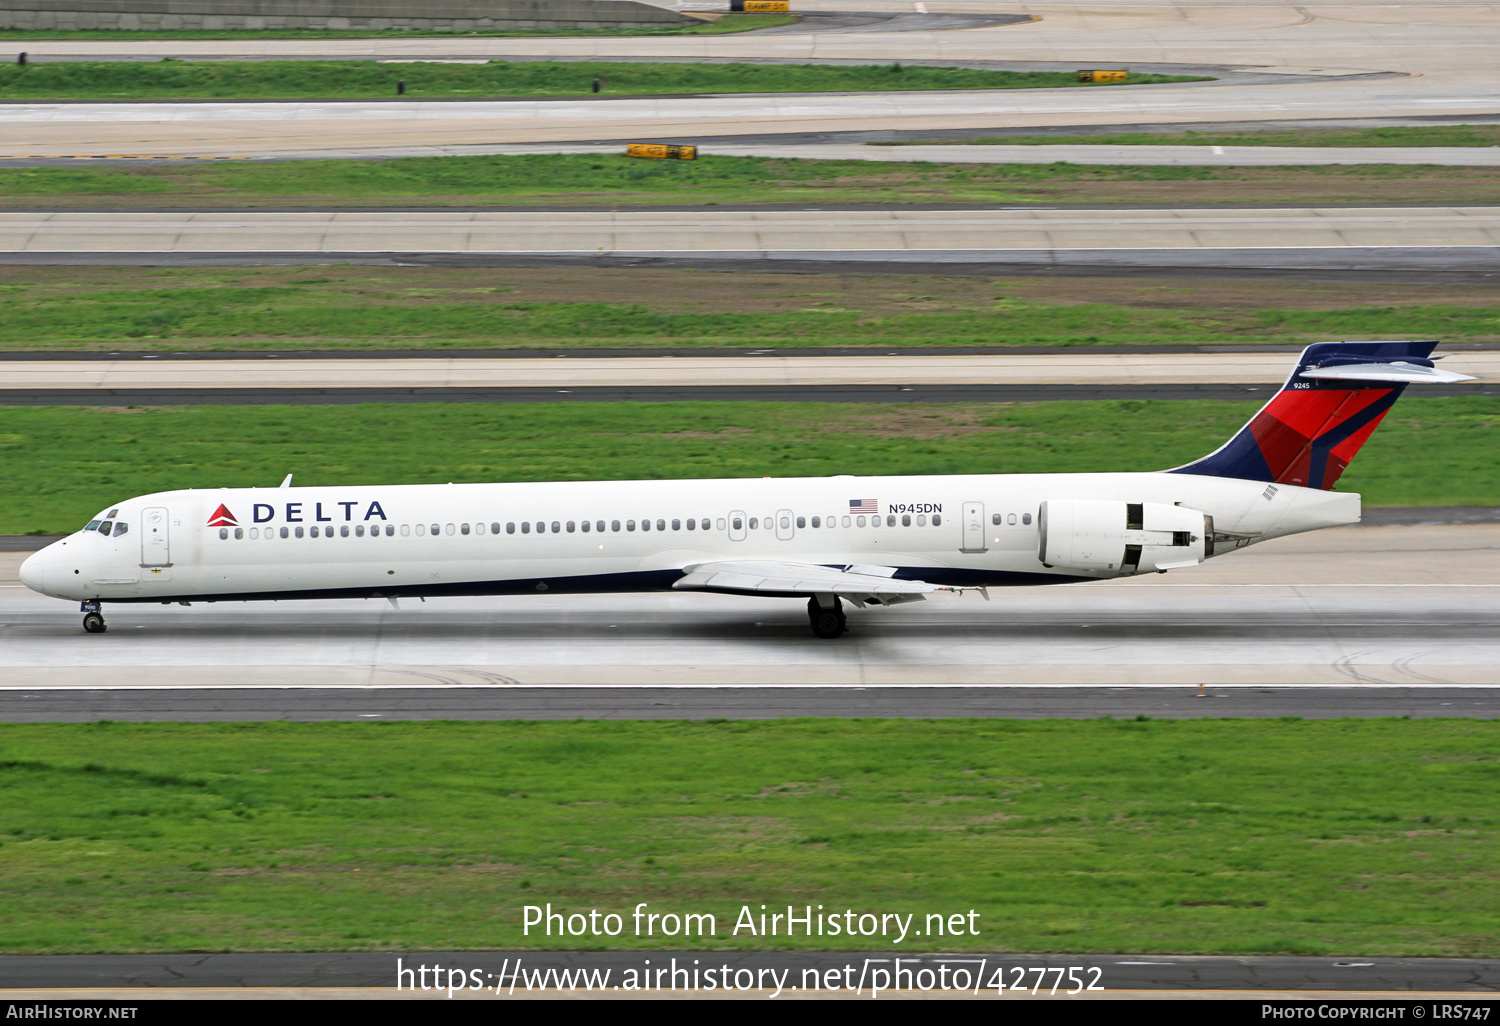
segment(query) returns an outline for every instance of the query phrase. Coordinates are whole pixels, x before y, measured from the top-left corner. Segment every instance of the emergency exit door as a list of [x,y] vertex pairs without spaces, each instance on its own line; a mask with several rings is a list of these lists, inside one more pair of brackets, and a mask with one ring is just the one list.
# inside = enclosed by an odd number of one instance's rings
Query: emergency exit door
[[963,502],[961,519],[962,529],[962,539],[961,552],[980,553],[987,551],[986,538],[986,527],[984,521],[984,503],[972,502]]
[[146,508],[142,514],[141,543],[142,547],[141,566],[171,566],[170,549],[170,519],[166,508]]

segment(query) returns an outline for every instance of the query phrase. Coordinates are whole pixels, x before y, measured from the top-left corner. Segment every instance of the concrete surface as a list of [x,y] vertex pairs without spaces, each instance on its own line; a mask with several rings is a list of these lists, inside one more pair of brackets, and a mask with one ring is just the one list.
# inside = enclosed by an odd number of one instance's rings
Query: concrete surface
[[[373,354],[364,359],[115,360],[0,360],[0,390],[236,389],[293,388],[309,389],[538,388],[722,387],[984,385],[1196,385],[1200,384],[1279,385],[1284,381],[1296,358],[1282,353],[1095,354],[1084,349],[1072,354],[960,356],[897,355],[831,356],[540,357],[387,359]],[[1442,361],[1443,369],[1476,376],[1482,384],[1500,383],[1500,350],[1454,352]]]
[[7,688],[375,686],[423,687],[771,685],[775,686],[1068,685],[1111,686],[1500,685],[1500,585],[1495,576],[1500,524],[1335,529],[1280,540],[1221,557],[1201,567],[1121,581],[991,592],[992,602],[971,594],[883,610],[850,611],[850,634],[833,643],[810,636],[801,603],[673,594],[454,599],[403,603],[399,611],[382,601],[162,606],[106,605],[109,634],[84,635],[75,605],[34,595],[13,581],[20,554],[0,554],[8,583],[0,588],[0,674]]

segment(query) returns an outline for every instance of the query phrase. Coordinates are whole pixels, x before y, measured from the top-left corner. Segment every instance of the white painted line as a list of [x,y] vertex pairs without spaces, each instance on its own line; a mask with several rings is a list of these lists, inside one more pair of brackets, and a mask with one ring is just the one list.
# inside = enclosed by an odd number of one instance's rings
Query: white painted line
[[[346,683],[310,684],[102,685],[46,685],[24,686],[0,685],[0,692],[62,692],[149,691],[191,692],[198,691],[290,691],[313,690],[348,691],[413,691],[546,689],[559,691],[599,689],[618,690],[724,690],[728,691],[837,689],[851,691],[909,689],[915,688],[1012,689],[1022,688],[1066,690],[1085,688],[1122,691],[1180,689],[1193,693],[1196,684],[1108,684],[1084,683],[967,683],[763,684],[634,684],[539,684],[486,682],[466,683],[360,684]],[[1439,688],[1500,690],[1500,679],[1493,683],[1390,682],[1295,684],[1236,683],[1204,685],[1216,689],[1296,690],[1313,689],[1401,689],[1424,690]]]

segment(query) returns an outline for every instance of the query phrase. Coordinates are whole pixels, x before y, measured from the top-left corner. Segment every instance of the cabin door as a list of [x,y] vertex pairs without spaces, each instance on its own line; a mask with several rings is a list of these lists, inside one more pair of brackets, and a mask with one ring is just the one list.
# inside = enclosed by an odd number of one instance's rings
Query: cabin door
[[141,543],[142,548],[141,565],[145,567],[171,565],[170,548],[170,520],[167,508],[154,507],[142,510]]
[[972,502],[963,502],[961,519],[962,529],[962,540],[961,551],[971,553],[981,553],[986,551],[986,529],[984,521],[984,503]]

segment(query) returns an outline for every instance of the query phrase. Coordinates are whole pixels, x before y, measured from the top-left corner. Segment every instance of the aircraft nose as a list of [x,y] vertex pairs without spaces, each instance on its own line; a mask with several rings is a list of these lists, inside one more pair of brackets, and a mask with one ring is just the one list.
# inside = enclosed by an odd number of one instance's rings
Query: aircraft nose
[[41,592],[43,588],[44,568],[44,559],[42,551],[32,555],[23,562],[18,570],[21,583],[31,590]]

